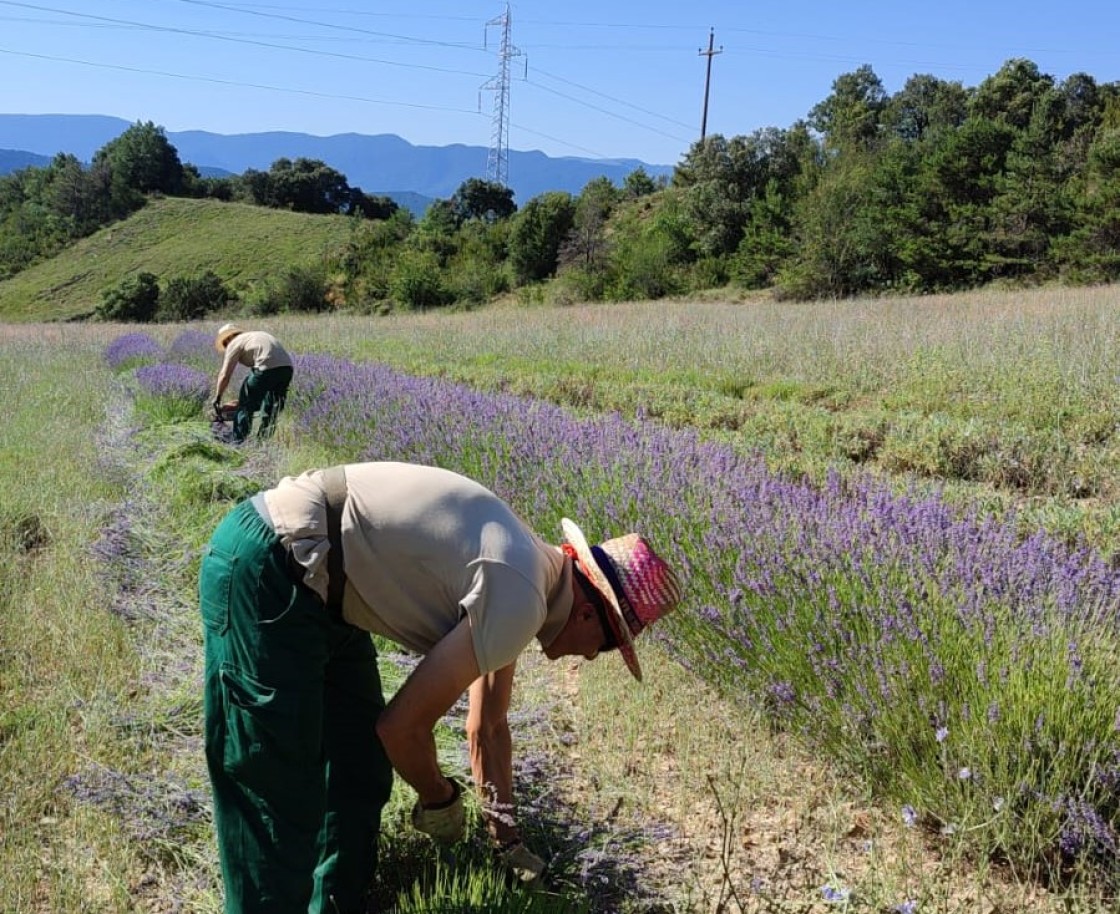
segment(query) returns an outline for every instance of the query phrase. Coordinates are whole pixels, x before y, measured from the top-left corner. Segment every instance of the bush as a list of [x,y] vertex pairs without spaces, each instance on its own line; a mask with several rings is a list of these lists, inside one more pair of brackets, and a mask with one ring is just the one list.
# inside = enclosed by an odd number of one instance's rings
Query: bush
[[321,312],[328,309],[326,277],[321,270],[305,267],[293,267],[281,278],[276,292],[279,310],[294,312]]
[[136,275],[127,277],[115,288],[103,291],[102,302],[94,309],[97,320],[146,323],[154,320],[159,306],[160,292],[157,276],[148,272],[142,272]]
[[245,307],[249,313],[258,316],[267,316],[285,312],[305,312],[316,313],[329,310],[328,286],[325,274],[320,270],[304,267],[293,267],[279,278],[252,289],[245,297]]
[[198,278],[176,277],[169,281],[161,296],[158,309],[158,319],[166,322],[196,320],[210,313],[224,308],[231,296],[220,278],[213,271],[208,271]]
[[449,302],[450,296],[443,283],[437,256],[429,251],[404,250],[401,254],[390,276],[390,295],[397,304],[403,307],[413,309],[422,309],[441,306]]

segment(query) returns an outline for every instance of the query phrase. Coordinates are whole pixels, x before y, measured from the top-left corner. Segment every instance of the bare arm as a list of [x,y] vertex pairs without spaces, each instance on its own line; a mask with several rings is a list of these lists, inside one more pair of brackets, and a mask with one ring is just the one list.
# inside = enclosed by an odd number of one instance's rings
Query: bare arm
[[220,399],[226,388],[237,364],[237,360],[231,351],[233,344],[231,341],[227,346],[222,365],[217,378],[215,392],[215,400]]
[[421,804],[428,805],[440,803],[450,798],[454,790],[439,767],[433,731],[436,724],[456,700],[480,674],[474,651],[469,622],[465,618],[427,654],[394,696],[378,719],[377,733],[394,768],[406,782],[416,790]]
[[513,815],[512,794],[512,745],[508,719],[515,665],[511,665],[480,677],[470,687],[469,710],[466,728],[473,776],[483,795],[488,829],[495,840],[504,845],[520,837]]

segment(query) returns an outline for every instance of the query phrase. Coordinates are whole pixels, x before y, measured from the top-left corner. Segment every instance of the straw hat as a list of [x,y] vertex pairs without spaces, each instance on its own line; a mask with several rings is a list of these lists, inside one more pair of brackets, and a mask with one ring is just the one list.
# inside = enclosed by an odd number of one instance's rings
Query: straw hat
[[597,546],[590,546],[579,527],[567,518],[562,518],[561,525],[565,539],[574,550],[584,572],[593,585],[602,593],[611,611],[607,615],[620,651],[630,671],[640,681],[642,674],[633,639],[649,625],[675,608],[681,599],[680,586],[675,574],[665,561],[658,556],[644,539],[635,533],[608,540]]
[[215,347],[220,353],[224,351],[230,339],[244,331],[234,323],[226,323],[218,331],[215,341]]

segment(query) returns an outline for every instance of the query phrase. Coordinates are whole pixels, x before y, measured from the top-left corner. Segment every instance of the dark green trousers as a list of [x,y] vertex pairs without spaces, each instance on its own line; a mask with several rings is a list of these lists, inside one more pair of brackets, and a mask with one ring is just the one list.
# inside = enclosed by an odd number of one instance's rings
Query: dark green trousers
[[289,367],[279,367],[261,371],[253,370],[243,379],[238,396],[238,408],[233,421],[234,440],[244,441],[250,434],[254,415],[259,409],[262,415],[257,434],[261,438],[268,438],[274,429],[274,423],[285,405],[287,392],[293,376],[293,369]]
[[363,910],[362,901],[375,870],[380,816],[392,786],[392,769],[374,730],[384,699],[371,636],[333,616],[311,590],[294,583],[287,569],[287,550],[248,500],[234,508],[217,527],[201,561],[200,598],[205,650],[205,748],[211,783],[227,914],[332,914]]

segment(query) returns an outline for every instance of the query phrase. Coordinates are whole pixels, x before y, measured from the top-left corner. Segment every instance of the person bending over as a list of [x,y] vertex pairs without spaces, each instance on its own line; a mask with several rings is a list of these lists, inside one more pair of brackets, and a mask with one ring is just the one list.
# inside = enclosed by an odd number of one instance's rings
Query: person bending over
[[242,364],[250,369],[240,388],[236,412],[233,419],[232,440],[240,442],[248,438],[252,428],[253,416],[260,409],[262,418],[257,432],[259,438],[267,438],[272,434],[277,419],[284,406],[293,374],[292,358],[275,337],[263,330],[245,331],[231,322],[220,327],[215,340],[215,347],[224,357],[217,377],[213,406],[216,414],[220,415],[222,397],[237,365]]
[[[218,525],[202,557],[199,588],[205,652],[205,749],[212,789],[227,914],[330,914],[360,911],[375,870],[381,811],[389,797],[394,770],[416,793],[411,824],[440,842],[452,843],[464,837],[463,790],[439,766],[432,729],[464,691],[470,693],[466,731],[472,773],[494,850],[512,875],[531,883],[546,866],[523,842],[514,810],[511,735],[507,719],[517,657],[535,639],[549,660],[618,651],[635,677],[642,678],[633,640],[642,630],[678,605],[681,588],[673,571],[642,536],[631,533],[591,546],[573,521],[561,520],[564,542],[553,546],[531,530],[503,500],[479,483],[446,469],[395,462],[369,462],[309,471],[239,503]],[[386,706],[371,633],[424,656]]]

